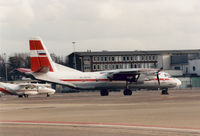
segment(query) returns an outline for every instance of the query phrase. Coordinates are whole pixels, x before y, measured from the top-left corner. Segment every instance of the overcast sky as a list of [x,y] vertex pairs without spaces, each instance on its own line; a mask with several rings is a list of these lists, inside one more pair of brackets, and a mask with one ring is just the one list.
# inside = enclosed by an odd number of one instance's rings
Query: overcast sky
[[109,50],[121,50],[125,51],[134,50],[151,50],[174,49],[200,49],[200,0],[0,0],[0,54],[5,52],[9,55],[15,52],[19,53],[24,52],[29,52],[28,38],[36,36],[40,36],[50,52],[59,55],[67,55],[73,51],[72,41],[76,41],[76,51],[83,51],[90,50],[94,51]]

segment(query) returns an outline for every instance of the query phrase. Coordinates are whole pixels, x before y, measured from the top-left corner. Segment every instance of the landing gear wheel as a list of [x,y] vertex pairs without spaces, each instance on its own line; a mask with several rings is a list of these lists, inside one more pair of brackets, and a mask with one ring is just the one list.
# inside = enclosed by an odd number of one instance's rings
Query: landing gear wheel
[[24,97],[27,98],[28,98],[28,94],[24,94]]
[[48,95],[47,93],[47,97],[50,97],[49,93]]
[[123,93],[125,96],[129,96],[132,95],[132,91],[128,89],[125,89],[123,92]]
[[128,96],[132,95],[132,90],[128,89],[129,86],[128,86],[130,82],[128,81],[126,81],[126,87],[123,92],[124,96]]
[[109,95],[109,91],[105,89],[103,90],[101,90],[100,93],[101,96],[108,96]]
[[23,98],[23,95],[18,95],[18,98]]
[[168,88],[165,88],[164,90],[163,88],[161,94],[164,95],[168,95],[169,93],[168,92]]

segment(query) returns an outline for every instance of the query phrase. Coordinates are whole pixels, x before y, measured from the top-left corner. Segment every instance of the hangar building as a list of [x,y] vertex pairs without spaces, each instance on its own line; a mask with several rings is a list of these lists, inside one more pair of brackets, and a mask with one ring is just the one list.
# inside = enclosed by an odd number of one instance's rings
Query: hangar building
[[179,75],[189,75],[191,74],[200,76],[200,49],[196,49],[198,50],[166,50],[144,51],[103,51],[93,52],[89,50],[90,51],[82,52],[75,52],[71,53],[68,57],[69,65],[70,67],[86,72],[98,71],[107,70],[118,69],[139,68],[159,68],[163,67],[164,70],[171,70],[179,72]]

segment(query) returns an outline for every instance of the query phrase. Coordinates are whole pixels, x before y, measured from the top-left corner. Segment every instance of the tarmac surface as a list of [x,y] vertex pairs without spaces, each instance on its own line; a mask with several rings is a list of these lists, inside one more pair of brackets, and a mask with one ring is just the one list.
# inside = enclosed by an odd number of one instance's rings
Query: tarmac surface
[[160,95],[160,91],[141,91],[133,92],[133,96],[123,96],[121,92],[111,92],[109,96],[100,97],[99,92],[86,92],[66,94],[56,94],[50,97],[40,96],[31,96],[28,98],[19,98],[16,96],[4,96],[0,98],[0,135],[3,136],[56,136],[131,136],[200,136],[200,89],[189,89],[187,90],[169,90],[170,95]]

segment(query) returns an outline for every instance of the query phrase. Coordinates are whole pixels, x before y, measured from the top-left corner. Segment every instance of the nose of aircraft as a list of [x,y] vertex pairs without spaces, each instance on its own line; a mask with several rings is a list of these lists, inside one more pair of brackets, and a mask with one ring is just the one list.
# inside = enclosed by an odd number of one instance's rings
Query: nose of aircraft
[[53,89],[49,88],[52,94],[54,94],[56,91]]
[[182,84],[180,80],[176,78],[176,86],[178,87]]

